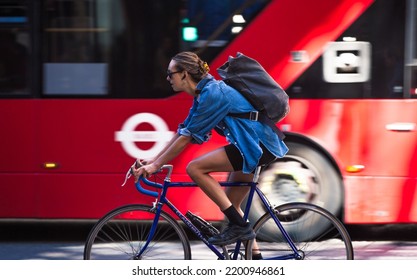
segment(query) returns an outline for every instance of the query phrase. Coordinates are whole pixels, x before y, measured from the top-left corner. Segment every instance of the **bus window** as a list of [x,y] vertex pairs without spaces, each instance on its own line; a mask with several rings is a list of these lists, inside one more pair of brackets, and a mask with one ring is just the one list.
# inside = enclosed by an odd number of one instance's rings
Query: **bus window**
[[29,94],[29,67],[30,44],[28,28],[28,19],[27,10],[24,3],[26,1],[2,1],[0,4],[0,86],[0,96],[19,96]]
[[405,1],[375,1],[363,15],[357,20],[334,42],[329,43],[322,56],[289,87],[287,91],[291,98],[322,98],[331,99],[378,98],[403,98],[404,43],[405,39],[404,29],[405,23]]
[[409,7],[407,10],[406,36],[405,59],[406,63],[405,70],[404,84],[405,88],[405,95],[406,95],[412,98],[417,98],[417,37],[416,30],[417,22],[417,1],[413,0],[408,0]]
[[[202,58],[209,61],[219,53],[236,35],[240,33],[243,29],[264,7],[271,0],[257,0],[253,1],[241,0],[228,1],[220,0],[188,0],[187,3],[185,17],[181,20],[183,24],[182,29],[183,39],[182,48],[194,50],[199,53]],[[189,31],[192,36],[187,36]]]
[[143,0],[139,1],[81,0],[51,0],[44,3],[41,14],[42,27],[43,97],[130,98],[163,98],[174,94],[166,79],[166,68],[173,55],[180,51],[190,50],[195,51],[205,60],[209,62],[247,25],[270,0],[248,1],[244,0],[232,1],[211,1],[189,0],[185,1]]
[[178,50],[178,34],[180,1],[99,1],[95,0],[83,1],[54,0],[46,2],[43,8],[43,30],[45,43],[43,45],[43,69],[44,73],[43,94],[47,96],[75,96],[125,98],[162,98],[172,94],[172,90],[166,81],[166,68],[170,59]]

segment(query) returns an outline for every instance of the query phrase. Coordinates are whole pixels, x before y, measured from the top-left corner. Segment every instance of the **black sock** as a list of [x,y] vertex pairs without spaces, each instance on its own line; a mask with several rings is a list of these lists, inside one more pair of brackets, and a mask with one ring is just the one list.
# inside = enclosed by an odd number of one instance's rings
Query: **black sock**
[[222,211],[231,223],[234,224],[244,227],[246,224],[245,220],[242,217],[233,205],[231,206],[223,211]]

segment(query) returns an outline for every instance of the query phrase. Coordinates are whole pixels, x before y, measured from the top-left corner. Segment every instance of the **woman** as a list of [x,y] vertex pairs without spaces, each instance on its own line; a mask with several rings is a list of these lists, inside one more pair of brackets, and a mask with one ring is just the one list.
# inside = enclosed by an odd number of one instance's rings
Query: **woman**
[[174,56],[169,64],[167,72],[167,79],[174,91],[184,91],[194,97],[193,104],[187,117],[179,127],[176,134],[167,145],[155,158],[144,165],[134,170],[136,180],[141,175],[147,177],[178,156],[189,143],[201,144],[209,140],[213,128],[224,136],[230,144],[207,153],[189,162],[186,170],[191,179],[215,202],[228,219],[229,224],[222,233],[209,239],[212,244],[219,245],[225,245],[233,243],[239,240],[243,241],[255,238],[251,225],[242,218],[243,214],[240,206],[248,191],[248,187],[233,187],[224,192],[217,181],[209,174],[213,172],[230,172],[230,181],[251,181],[253,177],[253,172],[258,165],[267,164],[285,155],[288,149],[271,128],[257,121],[229,116],[228,113],[243,113],[255,111],[252,105],[237,91],[209,74],[209,66],[194,53],[190,52],[181,52]]

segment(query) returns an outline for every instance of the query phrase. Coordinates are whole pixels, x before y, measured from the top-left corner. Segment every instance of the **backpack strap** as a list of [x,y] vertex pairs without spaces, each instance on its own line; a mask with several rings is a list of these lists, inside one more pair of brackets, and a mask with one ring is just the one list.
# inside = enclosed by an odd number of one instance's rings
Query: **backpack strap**
[[230,113],[227,115],[238,118],[248,119],[252,121],[258,121],[259,117],[259,112],[257,111],[250,111],[252,112],[240,113]]
[[265,115],[264,113],[256,111],[250,111],[252,112],[242,113],[230,113],[227,115],[238,118],[248,119],[252,121],[258,121],[266,124],[271,127],[282,141],[285,137],[284,133],[276,126],[275,122]]

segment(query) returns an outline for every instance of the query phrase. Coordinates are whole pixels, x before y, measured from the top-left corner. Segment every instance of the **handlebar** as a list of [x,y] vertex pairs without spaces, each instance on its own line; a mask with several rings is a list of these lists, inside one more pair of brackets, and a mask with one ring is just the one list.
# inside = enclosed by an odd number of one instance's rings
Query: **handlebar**
[[[141,185],[141,181],[150,186],[161,189],[163,188],[163,185],[159,183],[153,182],[147,179],[141,175],[138,179],[138,180],[135,184],[136,188],[139,192],[148,196],[154,197],[158,197],[159,195],[158,191],[153,191],[146,189]],[[166,181],[170,181],[173,170],[173,165],[164,165],[155,173],[161,172],[161,171],[166,169],[168,171],[164,180]],[[121,185],[124,186],[128,178],[130,178],[133,173],[133,166],[128,170],[124,183]]]
[[162,185],[152,182],[145,178],[141,175],[139,178],[139,179],[135,184],[136,188],[139,192],[148,196],[154,197],[158,197],[159,195],[159,193],[158,192],[145,189],[140,183],[142,180],[145,184],[150,185],[156,184],[155,185],[155,187],[159,187],[160,185],[162,188]]

